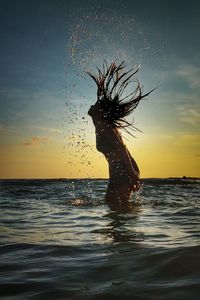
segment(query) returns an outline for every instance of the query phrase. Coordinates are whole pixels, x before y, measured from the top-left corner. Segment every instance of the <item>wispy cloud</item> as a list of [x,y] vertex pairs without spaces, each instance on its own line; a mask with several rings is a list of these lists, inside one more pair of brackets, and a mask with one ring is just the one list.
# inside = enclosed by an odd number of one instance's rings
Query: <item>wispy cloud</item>
[[179,106],[178,105],[177,112],[178,110],[179,120],[185,123],[187,123],[191,125],[196,125],[200,123],[200,105],[197,104],[193,105],[185,104],[187,105],[183,105]]
[[179,135],[177,135],[176,139],[180,141],[184,141],[196,143],[199,145],[200,140],[199,139],[199,134],[187,132],[186,132],[184,133],[183,133]]
[[36,125],[35,124],[34,128],[39,129],[43,131],[46,131],[54,133],[62,133],[63,131],[61,129],[48,127]]
[[24,140],[21,144],[24,146],[35,146],[39,145],[43,143],[46,143],[48,139],[47,137],[39,137],[35,136],[28,140]]
[[180,76],[188,83],[190,88],[195,89],[199,89],[200,87],[200,68],[196,66],[189,64],[185,64],[183,65],[182,65],[178,68],[177,73]]

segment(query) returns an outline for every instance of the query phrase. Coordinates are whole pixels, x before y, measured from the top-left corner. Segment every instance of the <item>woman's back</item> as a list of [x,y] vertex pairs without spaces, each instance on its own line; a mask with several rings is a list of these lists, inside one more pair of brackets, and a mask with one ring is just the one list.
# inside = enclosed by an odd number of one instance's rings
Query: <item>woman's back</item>
[[121,159],[121,155],[122,147],[126,148],[125,147],[120,134],[117,129],[112,126],[106,122],[101,122],[101,126],[95,126],[96,130],[96,147],[98,151],[103,153],[106,157],[108,159],[119,160]]
[[[129,177],[133,176],[133,171],[136,171],[137,174],[139,174],[139,170],[137,165],[135,161],[131,156],[128,150],[123,142],[121,135],[116,128],[107,124],[102,122],[101,125],[96,127],[96,144],[97,150],[104,154],[109,164],[109,172],[110,178],[115,179],[121,180],[122,178],[127,179],[124,177]],[[127,166],[126,159],[124,159],[124,153],[129,156],[129,162],[132,166],[132,172],[130,172],[130,168]]]

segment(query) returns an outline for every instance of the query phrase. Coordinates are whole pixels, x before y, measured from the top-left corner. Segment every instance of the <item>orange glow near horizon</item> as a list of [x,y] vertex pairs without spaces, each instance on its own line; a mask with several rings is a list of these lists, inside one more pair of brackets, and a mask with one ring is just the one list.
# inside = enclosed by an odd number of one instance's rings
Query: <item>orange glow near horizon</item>
[[[26,145],[22,144],[18,145],[4,145],[1,149],[0,153],[1,161],[1,165],[0,178],[90,178],[108,178],[108,165],[103,155],[96,150],[94,144],[89,152],[85,154],[84,161],[80,159],[82,152],[76,157],[69,150],[63,151],[62,147],[62,143],[56,143],[52,141],[41,140],[37,145],[34,138],[32,143]],[[199,135],[189,135],[173,136],[165,135],[154,137],[148,136],[143,136],[137,139],[132,138],[126,143],[132,155],[137,162],[140,168],[142,178],[157,177],[163,178],[166,177],[180,177],[184,176],[191,177],[200,177],[200,165],[198,152],[199,146]]]

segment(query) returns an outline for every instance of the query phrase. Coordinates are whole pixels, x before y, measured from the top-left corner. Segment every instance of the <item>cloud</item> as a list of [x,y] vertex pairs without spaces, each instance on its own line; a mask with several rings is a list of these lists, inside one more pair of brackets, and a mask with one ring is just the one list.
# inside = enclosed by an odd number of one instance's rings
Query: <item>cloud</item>
[[38,126],[34,126],[34,128],[35,128],[45,131],[56,133],[62,133],[63,131],[61,129],[48,127],[40,126],[36,125]]
[[182,105],[177,108],[178,113],[179,117],[179,120],[182,122],[187,123],[191,125],[196,125],[200,123],[200,105],[198,104],[190,105],[185,104],[187,105]]
[[47,143],[45,142],[49,139],[46,137],[33,137],[29,140],[24,140],[22,143],[23,146],[36,146],[43,143]]
[[200,139],[198,138],[200,138],[199,134],[196,134],[188,132],[189,133],[184,133],[176,137],[176,139],[181,141],[195,143],[199,145],[200,141]]
[[200,68],[196,66],[189,64],[183,64],[185,65],[181,65],[177,71],[177,74],[183,78],[189,85],[190,88],[193,89],[199,89],[200,87]]

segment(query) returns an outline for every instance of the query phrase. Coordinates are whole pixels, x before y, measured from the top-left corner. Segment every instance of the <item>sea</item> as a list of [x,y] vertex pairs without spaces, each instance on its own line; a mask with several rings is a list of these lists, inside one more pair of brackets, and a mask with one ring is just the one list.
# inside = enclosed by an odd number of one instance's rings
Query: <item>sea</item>
[[0,180],[0,300],[35,300],[100,299],[109,300],[114,299],[169,300],[200,300],[200,181],[196,179],[189,179],[169,178],[167,179],[143,179],[144,185],[138,193],[133,194],[131,199],[132,207],[129,211],[113,211],[106,205],[104,198],[108,181],[104,179],[85,179],[13,180]]

